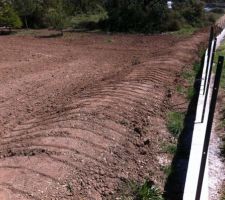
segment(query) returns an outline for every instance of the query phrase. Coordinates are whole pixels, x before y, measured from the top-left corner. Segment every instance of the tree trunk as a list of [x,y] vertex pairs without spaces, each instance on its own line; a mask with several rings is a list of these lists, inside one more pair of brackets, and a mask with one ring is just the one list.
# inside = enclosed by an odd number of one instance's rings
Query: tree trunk
[[25,24],[27,30],[28,28],[27,15],[26,17],[25,15]]
[[61,31],[61,36],[65,35],[64,34],[63,29],[59,30]]

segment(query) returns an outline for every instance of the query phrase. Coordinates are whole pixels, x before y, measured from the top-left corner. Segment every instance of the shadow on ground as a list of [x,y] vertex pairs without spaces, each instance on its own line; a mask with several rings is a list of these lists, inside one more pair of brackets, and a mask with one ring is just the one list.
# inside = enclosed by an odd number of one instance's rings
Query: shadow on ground
[[[164,195],[166,200],[182,200],[187,172],[189,158],[191,145],[194,126],[197,105],[200,88],[200,79],[202,72],[202,70],[203,66],[201,65],[201,69],[196,76],[195,81],[194,87],[196,92],[190,103],[188,107],[188,110],[185,117],[184,124],[184,129],[178,140],[177,152],[176,153],[172,162],[172,172],[169,176],[166,183],[164,190],[165,191]],[[201,64],[202,63],[203,63],[204,55],[203,56]]]

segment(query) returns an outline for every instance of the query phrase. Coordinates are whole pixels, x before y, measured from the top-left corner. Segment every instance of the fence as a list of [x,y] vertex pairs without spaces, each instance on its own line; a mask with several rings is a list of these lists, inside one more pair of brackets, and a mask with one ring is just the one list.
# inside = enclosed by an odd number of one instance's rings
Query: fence
[[224,57],[219,57],[215,78],[213,84],[212,71],[214,58],[216,47],[218,47],[222,41],[225,35],[225,31],[222,31],[218,37],[215,37],[216,32],[212,26],[210,33],[208,48],[205,54],[202,65],[203,66],[198,101],[195,121],[192,142],[187,173],[184,191],[183,200],[208,200],[208,149],[211,133],[214,114],[220,80],[221,75],[224,61]]

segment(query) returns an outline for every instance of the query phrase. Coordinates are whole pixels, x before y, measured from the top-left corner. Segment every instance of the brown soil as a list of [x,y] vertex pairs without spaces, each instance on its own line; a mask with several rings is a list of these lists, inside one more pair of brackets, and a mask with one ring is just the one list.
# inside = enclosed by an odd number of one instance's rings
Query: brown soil
[[154,181],[157,185],[162,186],[165,179],[161,169],[167,156],[161,151],[162,145],[172,139],[165,126],[165,117],[169,109],[186,108],[186,101],[175,94],[177,84],[179,84],[181,71],[196,59],[197,47],[203,42],[207,40],[207,31],[202,31],[187,39],[169,35],[146,36],[140,35],[108,35],[81,33],[68,34],[64,39],[57,38],[47,39],[35,38],[31,36],[6,36],[0,37],[0,111],[0,200],[16,200],[32,199],[37,200],[62,199],[110,199],[121,183],[127,180],[135,180],[140,181],[148,178]]

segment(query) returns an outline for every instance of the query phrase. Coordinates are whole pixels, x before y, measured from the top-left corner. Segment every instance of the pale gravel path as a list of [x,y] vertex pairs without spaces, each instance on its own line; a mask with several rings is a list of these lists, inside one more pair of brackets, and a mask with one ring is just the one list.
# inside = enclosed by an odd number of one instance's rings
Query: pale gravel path
[[220,137],[219,137],[217,132],[215,130],[215,122],[213,125],[213,129],[210,142],[209,149],[209,200],[219,200],[220,198],[220,191],[222,184],[225,179],[225,168],[224,164],[220,155],[220,146],[222,142]]

